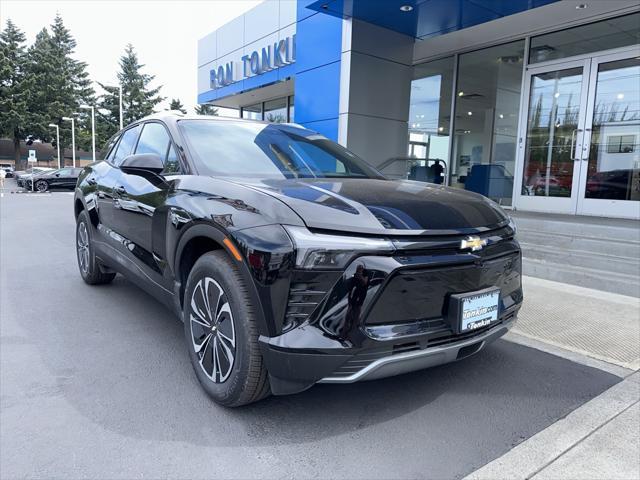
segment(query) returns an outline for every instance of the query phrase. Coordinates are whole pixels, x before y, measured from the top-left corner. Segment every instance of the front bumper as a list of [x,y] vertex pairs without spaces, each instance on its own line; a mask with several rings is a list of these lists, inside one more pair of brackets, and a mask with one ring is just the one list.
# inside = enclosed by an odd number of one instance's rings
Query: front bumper
[[430,347],[423,350],[416,350],[380,358],[346,376],[330,376],[320,379],[319,383],[353,383],[358,381],[373,380],[402,374],[453,362],[467,357],[479,352],[485,347],[508,332],[515,323],[515,315],[510,321],[498,324],[490,328],[485,332],[467,339],[441,346]]
[[[454,361],[476,353],[508,331],[515,322],[522,302],[520,247],[515,240],[504,240],[480,253],[440,252],[434,253],[404,253],[400,255],[359,257],[336,279],[328,280],[309,273],[293,275],[283,334],[272,337],[261,336],[259,340],[274,394],[297,393],[317,383],[347,383],[386,377]],[[451,307],[451,295],[477,291],[490,287],[499,287],[501,292],[498,320],[474,331],[459,333],[459,319]]]

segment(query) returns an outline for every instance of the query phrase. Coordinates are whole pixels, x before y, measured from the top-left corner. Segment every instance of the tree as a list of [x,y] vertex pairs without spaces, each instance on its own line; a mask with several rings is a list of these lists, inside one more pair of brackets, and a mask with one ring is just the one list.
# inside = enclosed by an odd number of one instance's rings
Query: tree
[[29,134],[26,128],[28,121],[28,100],[33,81],[26,75],[26,67],[25,34],[7,19],[6,27],[0,34],[0,134],[9,136],[13,139],[15,164],[17,168],[21,168],[20,141]]
[[[87,64],[73,58],[76,42],[60,16],[56,15],[50,33],[45,29],[38,33],[34,42],[27,52],[27,68],[29,76],[38,87],[31,90],[29,101],[29,133],[45,141],[53,140],[53,129],[47,125],[52,122],[60,125],[61,152],[64,152],[64,147],[71,146],[71,123],[62,121],[62,116],[70,116],[79,111],[80,104],[95,104],[95,93],[86,70]],[[76,148],[89,149],[91,144],[90,119],[87,115],[79,116],[76,125]]]
[[184,114],[188,113],[187,112],[184,106],[179,99],[171,99],[170,104],[168,110],[172,110],[179,111]]
[[218,109],[213,106],[214,105],[208,104],[202,104],[196,106],[195,109],[196,114],[201,115],[208,115],[217,116],[218,114]]
[[155,76],[140,72],[144,65],[139,63],[137,55],[132,45],[128,44],[125,49],[125,53],[120,60],[120,66],[121,70],[118,74],[118,78],[123,90],[123,102],[124,124],[128,124],[153,113],[155,106],[165,99],[159,95],[161,87],[154,88],[150,88],[150,83],[154,80]]

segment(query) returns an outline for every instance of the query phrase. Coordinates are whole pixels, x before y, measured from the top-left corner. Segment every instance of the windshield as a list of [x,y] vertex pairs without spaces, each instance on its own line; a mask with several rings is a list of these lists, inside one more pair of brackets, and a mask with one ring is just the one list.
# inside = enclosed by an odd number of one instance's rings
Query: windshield
[[181,120],[179,125],[200,172],[206,174],[218,176],[281,178],[383,178],[380,174],[362,160],[341,146],[314,132],[294,126],[230,121],[204,120]]

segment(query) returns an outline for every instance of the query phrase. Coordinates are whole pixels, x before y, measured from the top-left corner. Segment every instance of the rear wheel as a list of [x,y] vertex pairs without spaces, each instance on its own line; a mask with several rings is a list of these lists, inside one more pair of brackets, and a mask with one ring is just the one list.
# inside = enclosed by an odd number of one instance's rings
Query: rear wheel
[[91,223],[90,225],[88,214],[83,209],[78,216],[76,232],[76,247],[78,264],[81,276],[86,283],[92,285],[109,283],[115,278],[116,274],[111,272],[103,272],[95,256],[94,249],[91,239]]
[[225,406],[236,407],[260,400],[270,394],[266,369],[258,345],[258,332],[254,307],[249,296],[246,286],[237,268],[223,251],[209,252],[199,258],[190,272],[186,288],[183,315],[186,340],[191,362],[197,377],[204,390],[218,403]]

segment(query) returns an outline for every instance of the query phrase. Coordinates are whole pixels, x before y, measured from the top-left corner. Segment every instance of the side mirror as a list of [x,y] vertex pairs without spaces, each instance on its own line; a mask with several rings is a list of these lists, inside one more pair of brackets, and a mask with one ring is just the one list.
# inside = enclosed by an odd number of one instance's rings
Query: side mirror
[[58,173],[54,176],[59,177],[60,177],[60,173]]
[[164,167],[161,157],[155,154],[146,153],[144,154],[136,154],[125,157],[120,167],[125,173],[136,174],[143,172],[148,172],[158,174],[163,171]]

